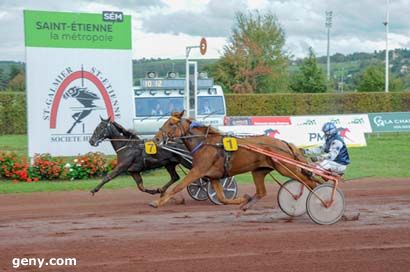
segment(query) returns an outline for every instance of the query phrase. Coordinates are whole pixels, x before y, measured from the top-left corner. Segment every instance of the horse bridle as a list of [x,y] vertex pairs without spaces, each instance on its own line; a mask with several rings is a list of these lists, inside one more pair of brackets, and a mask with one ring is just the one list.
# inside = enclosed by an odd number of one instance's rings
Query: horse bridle
[[[171,117],[173,120],[178,121],[174,124],[180,131],[180,136],[178,137],[169,137],[169,133],[167,133],[162,129],[164,128],[160,128],[161,133],[162,131],[162,136],[164,139],[163,143],[166,145],[170,139],[173,140],[178,139],[182,139],[182,140],[186,139],[199,138],[199,137],[204,138],[201,142],[196,145],[191,151],[192,155],[197,152],[200,148],[204,146],[204,143],[208,136],[209,132],[210,126],[207,127],[207,132],[203,135],[198,135],[192,134],[194,135],[189,135],[184,129],[182,125],[181,119],[176,117]],[[191,125],[190,125],[188,131],[187,129],[188,133],[191,129]],[[185,118],[183,120],[187,122]]]
[[[115,124],[111,123],[108,119],[107,124],[104,129],[104,132],[101,138],[100,136],[99,138],[96,142],[97,145],[108,138],[115,133],[113,130],[112,126],[116,127],[115,126]],[[115,150],[115,152],[118,152],[128,147],[128,143],[125,144],[125,145]],[[130,141],[130,139],[126,140],[121,140],[124,141]],[[117,132],[119,133],[118,129]],[[110,141],[112,141],[111,139]]]
[[[174,117],[170,117],[174,120],[178,122],[172,125],[177,127],[180,131],[180,134],[182,134],[178,137],[173,136],[172,138],[171,136],[170,138],[169,133],[167,133],[162,127],[158,130],[162,133],[163,141],[166,145],[167,144],[169,140],[180,139],[187,136],[187,135],[182,126],[182,123],[180,118]],[[184,120],[185,122],[185,119]]]
[[108,138],[113,132],[112,128],[111,127],[111,122],[109,121],[107,121],[107,125],[105,126],[103,135],[102,136],[99,140],[101,142]]

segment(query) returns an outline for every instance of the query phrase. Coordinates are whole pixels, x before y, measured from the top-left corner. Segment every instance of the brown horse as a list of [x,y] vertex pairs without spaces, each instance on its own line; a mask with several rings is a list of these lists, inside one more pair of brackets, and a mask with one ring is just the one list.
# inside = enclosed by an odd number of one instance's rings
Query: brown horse
[[[193,167],[184,179],[171,190],[158,199],[150,203],[151,206],[156,207],[162,206],[173,196],[194,181],[202,177],[206,177],[210,179],[220,201],[225,204],[240,204],[242,209],[245,210],[249,208],[260,199],[266,195],[266,190],[264,182],[265,176],[273,170],[277,170],[281,175],[295,179],[295,175],[301,180],[305,182],[311,188],[315,187],[316,183],[310,179],[308,173],[293,165],[286,163],[281,163],[273,161],[270,157],[249,150],[244,148],[240,148],[232,153],[229,160],[226,159],[226,154],[221,144],[223,136],[221,133],[211,127],[199,125],[189,119],[182,118],[184,111],[180,112],[174,112],[170,118],[165,122],[156,135],[156,138],[159,143],[177,138],[182,139],[188,150],[190,150],[193,157]],[[245,144],[255,145],[283,156],[306,163],[307,161],[299,150],[292,144],[265,136],[257,136],[237,139],[238,145]],[[233,176],[246,172],[251,172],[256,189],[256,194],[252,197],[246,195],[230,200],[224,197],[223,190],[218,180],[225,176]]]

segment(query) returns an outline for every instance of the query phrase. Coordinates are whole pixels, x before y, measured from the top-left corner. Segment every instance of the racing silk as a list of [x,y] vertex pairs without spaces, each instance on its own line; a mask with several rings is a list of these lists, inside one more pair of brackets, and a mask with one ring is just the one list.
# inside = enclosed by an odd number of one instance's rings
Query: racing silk
[[344,165],[348,165],[350,162],[350,160],[348,152],[346,145],[341,137],[337,134],[332,137],[326,140],[326,141],[322,148],[325,153],[327,153],[327,158],[337,163]]
[[348,165],[350,162],[350,160],[347,148],[342,138],[337,134],[332,137],[326,140],[326,141],[322,146],[313,148],[305,149],[305,153],[308,154],[315,154],[326,153],[320,157],[324,158],[322,159],[327,159],[333,161],[342,165]]

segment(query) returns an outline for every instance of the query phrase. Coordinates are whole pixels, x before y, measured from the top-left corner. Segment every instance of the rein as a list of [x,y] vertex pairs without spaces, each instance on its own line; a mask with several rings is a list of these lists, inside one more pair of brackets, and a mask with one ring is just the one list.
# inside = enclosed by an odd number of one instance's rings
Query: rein
[[101,141],[120,142],[124,142],[126,143],[122,146],[116,149],[114,145],[113,146],[114,149],[117,154],[119,152],[130,147],[129,143],[134,142],[143,142],[143,140],[139,139],[132,139],[132,135],[130,135],[128,139],[112,139],[109,137],[115,137],[122,136],[120,135],[125,136],[123,132],[117,127],[115,123],[110,123],[110,121],[107,125],[106,130],[104,133],[103,137],[106,137]]
[[207,139],[209,132],[210,126],[208,126],[205,134],[203,135],[196,135],[194,134],[188,135],[188,133],[192,133],[191,130],[192,128],[196,128],[195,127],[191,127],[192,125],[191,123],[187,133],[184,131],[181,125],[182,125],[180,122],[178,126],[181,132],[182,136],[181,136],[176,139],[184,139],[201,138],[205,138],[200,142],[190,151],[191,155],[195,154],[198,151],[205,145],[205,140]]
[[120,141],[135,142],[143,142],[143,140],[141,139],[105,139],[102,141],[111,141],[109,142]]

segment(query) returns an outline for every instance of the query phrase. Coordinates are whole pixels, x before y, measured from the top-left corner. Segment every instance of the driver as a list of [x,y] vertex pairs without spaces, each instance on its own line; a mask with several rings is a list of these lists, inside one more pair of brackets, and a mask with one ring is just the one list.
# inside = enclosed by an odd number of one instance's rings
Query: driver
[[311,157],[311,160],[314,162],[319,161],[319,166],[324,169],[338,174],[343,175],[350,161],[347,147],[343,140],[340,136],[336,127],[334,123],[328,122],[323,125],[322,130],[324,134],[325,138],[325,142],[322,146],[303,150],[305,155],[319,155]]
[[204,114],[211,114],[212,111],[208,100],[205,100],[203,105],[202,112]]
[[151,114],[152,115],[164,115],[162,109],[161,110],[161,106],[158,102],[155,107],[155,108],[152,109]]

